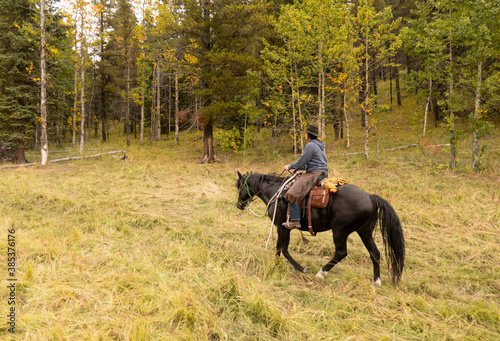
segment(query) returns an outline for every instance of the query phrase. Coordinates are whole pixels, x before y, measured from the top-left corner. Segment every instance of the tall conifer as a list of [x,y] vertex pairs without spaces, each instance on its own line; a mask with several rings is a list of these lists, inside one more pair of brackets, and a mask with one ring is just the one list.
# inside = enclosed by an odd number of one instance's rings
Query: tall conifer
[[214,137],[213,131],[216,124],[223,116],[235,116],[244,104],[239,101],[240,96],[247,86],[246,80],[247,70],[255,70],[259,68],[259,64],[257,60],[257,45],[263,33],[262,30],[267,24],[266,12],[267,6],[265,2],[251,2],[240,0],[185,0],[182,34],[186,48],[186,52],[195,57],[194,62],[191,66],[193,74],[197,74],[198,82],[197,96],[201,97],[201,113],[203,118],[204,132],[204,150],[201,162],[213,162],[215,158],[213,145]]
[[13,160],[17,163],[25,163],[24,150],[35,132],[35,121],[39,99],[36,79],[39,67],[36,44],[38,40],[31,31],[26,29],[28,25],[34,25],[36,9],[34,3],[29,0],[3,0],[0,9],[0,123],[0,143],[16,150],[16,155]]

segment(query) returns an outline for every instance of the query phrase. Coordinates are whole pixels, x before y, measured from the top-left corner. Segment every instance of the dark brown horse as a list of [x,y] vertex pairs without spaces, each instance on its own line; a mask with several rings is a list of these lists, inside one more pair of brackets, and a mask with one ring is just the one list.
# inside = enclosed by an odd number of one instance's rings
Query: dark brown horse
[[[373,264],[374,272],[374,284],[381,285],[380,274],[380,253],[373,238],[374,230],[378,221],[383,239],[388,266],[393,283],[397,284],[401,278],[404,266],[405,252],[405,242],[399,218],[389,202],[377,195],[367,193],[354,185],[347,184],[339,187],[335,194],[330,194],[330,201],[327,207],[323,209],[313,208],[311,213],[314,232],[323,232],[332,229],[335,248],[335,255],[328,263],[323,266],[316,276],[322,278],[338,263],[347,256],[347,238],[352,232],[357,232],[368,251]],[[298,271],[309,273],[309,267],[303,267],[294,260],[289,253],[290,231],[281,224],[286,221],[287,203],[280,197],[268,204],[287,178],[266,174],[249,173],[242,175],[238,172],[237,186],[239,193],[237,207],[242,211],[255,195],[263,200],[268,207],[268,215],[272,221],[276,204],[276,214],[274,218],[274,224],[277,228],[278,234],[276,249],[276,256],[283,254],[294,267]],[[300,230],[307,231],[307,213],[301,220],[302,226]]]

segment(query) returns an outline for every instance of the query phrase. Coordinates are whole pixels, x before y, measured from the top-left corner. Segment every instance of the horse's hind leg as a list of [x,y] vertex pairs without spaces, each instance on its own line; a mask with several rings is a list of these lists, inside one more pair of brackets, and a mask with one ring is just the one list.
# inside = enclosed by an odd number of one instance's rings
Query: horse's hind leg
[[346,241],[347,241],[348,234],[345,235],[341,233],[335,233],[335,231],[333,235],[335,247],[335,254],[333,258],[325,265],[323,267],[316,275],[317,277],[324,278],[329,271],[338,263],[347,256],[347,245]]
[[374,274],[374,284],[378,286],[382,285],[381,284],[380,275],[380,252],[377,247],[373,238],[372,231],[363,232],[357,231],[363,243],[367,249],[370,255],[373,264]]

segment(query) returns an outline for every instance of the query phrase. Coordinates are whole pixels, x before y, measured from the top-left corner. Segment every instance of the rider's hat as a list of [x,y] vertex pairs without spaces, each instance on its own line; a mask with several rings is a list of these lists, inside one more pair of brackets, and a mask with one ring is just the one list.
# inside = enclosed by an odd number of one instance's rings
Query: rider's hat
[[318,127],[313,125],[308,125],[305,130],[305,132],[315,136],[318,137],[319,133],[318,131]]

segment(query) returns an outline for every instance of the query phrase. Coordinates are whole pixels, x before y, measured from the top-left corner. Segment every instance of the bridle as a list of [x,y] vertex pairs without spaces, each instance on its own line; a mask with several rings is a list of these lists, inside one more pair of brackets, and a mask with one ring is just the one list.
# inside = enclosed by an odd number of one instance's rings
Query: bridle
[[[238,201],[237,208],[244,209],[246,204],[250,202],[259,194],[274,183],[285,171],[284,169],[283,172],[274,179],[266,186],[258,192],[253,195],[251,195],[249,187],[247,181],[251,174],[248,174],[245,178],[242,187],[244,187],[249,197],[246,201]],[[270,205],[274,202],[280,197],[283,192],[284,188],[295,178],[298,173],[292,173],[292,176],[286,179],[284,179],[279,189],[269,201],[266,206],[265,213],[261,215],[259,215],[252,211],[248,205],[247,207],[251,212],[258,217],[263,217],[268,212]],[[278,205],[274,205],[274,214],[272,215],[271,226],[268,238],[266,244],[265,249],[267,250],[268,245],[271,237],[275,220],[277,208]]]
[[244,182],[242,186],[246,191],[249,196],[249,198],[244,201],[238,201],[238,206],[244,208],[247,204],[252,202],[255,196],[256,196],[272,185],[276,180],[278,180],[285,171],[284,169],[280,174],[273,179],[269,184],[262,189],[256,193],[252,195],[250,192],[249,186],[247,182],[247,181],[251,174],[248,174],[245,178]]

